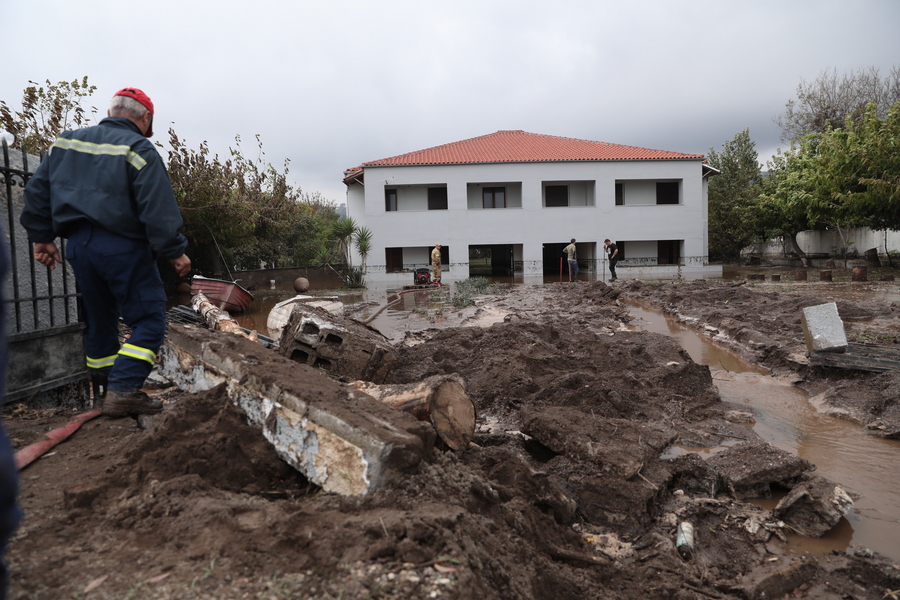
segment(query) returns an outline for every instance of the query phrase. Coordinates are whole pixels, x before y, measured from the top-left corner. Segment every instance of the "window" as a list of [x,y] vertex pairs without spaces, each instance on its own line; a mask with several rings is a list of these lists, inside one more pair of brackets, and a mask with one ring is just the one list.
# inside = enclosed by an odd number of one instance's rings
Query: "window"
[[483,208],[487,209],[492,208],[506,208],[505,187],[485,187],[483,190]]
[[432,188],[428,188],[428,210],[447,210],[448,206],[447,193],[447,187],[434,187]]
[[547,185],[545,188],[545,207],[567,207],[569,203],[568,200],[568,185]]
[[385,188],[385,210],[389,212],[398,210],[397,205],[397,190],[394,188]]
[[657,194],[657,204],[679,204],[679,182],[656,182]]
[[403,269],[403,248],[385,248],[386,268],[386,273],[401,272]]
[[621,183],[615,183],[615,205],[620,206],[624,206],[624,201],[623,184]]

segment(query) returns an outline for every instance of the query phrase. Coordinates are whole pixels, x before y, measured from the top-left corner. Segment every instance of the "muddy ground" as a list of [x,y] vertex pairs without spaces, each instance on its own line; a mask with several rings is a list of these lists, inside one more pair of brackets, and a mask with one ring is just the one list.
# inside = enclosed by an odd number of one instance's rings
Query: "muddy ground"
[[[884,436],[896,435],[898,428],[898,375],[860,375],[804,365],[799,310],[822,299],[727,282],[645,283],[634,281],[612,288],[600,282],[519,287],[478,299],[477,306],[439,316],[436,327],[397,339],[397,384],[441,373],[461,373],[479,413],[475,445],[457,453],[436,449],[425,465],[372,495],[353,498],[323,493],[282,461],[219,388],[191,396],[172,388],[157,390],[167,407],[148,429],[138,429],[133,421],[97,418],[22,472],[22,504],[27,516],[7,555],[14,575],[10,598],[253,599],[314,598],[477,598],[532,599],[587,598],[900,598],[900,564],[858,547],[826,557],[796,556],[785,550],[783,523],[769,512],[744,501],[749,494],[764,495],[810,481],[812,466],[767,447],[717,396],[708,368],[697,364],[668,336],[629,331],[626,298],[652,303],[834,403],[849,407],[854,420]],[[900,307],[837,302],[851,338],[899,344]],[[15,405],[5,408],[6,424],[17,447],[26,446],[72,417],[73,410],[41,411]],[[757,469],[765,475],[742,489],[734,469],[705,463],[697,453],[664,459],[668,445],[715,446],[724,438],[745,439],[736,470]],[[675,550],[676,529],[681,521],[693,523],[696,548],[687,561]],[[787,465],[785,472],[766,471],[772,461]]]

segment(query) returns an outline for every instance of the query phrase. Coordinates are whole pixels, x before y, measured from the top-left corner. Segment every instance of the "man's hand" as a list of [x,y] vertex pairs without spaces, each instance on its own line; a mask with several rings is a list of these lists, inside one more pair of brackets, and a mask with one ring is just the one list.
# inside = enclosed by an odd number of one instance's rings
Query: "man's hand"
[[42,264],[51,268],[51,269],[55,269],[55,263],[61,263],[63,262],[55,242],[50,242],[48,243],[35,243],[33,247],[33,255],[35,259]]
[[170,259],[171,264],[173,265],[175,269],[177,274],[182,277],[186,276],[190,272],[191,268],[191,261],[187,255],[184,254],[177,258]]

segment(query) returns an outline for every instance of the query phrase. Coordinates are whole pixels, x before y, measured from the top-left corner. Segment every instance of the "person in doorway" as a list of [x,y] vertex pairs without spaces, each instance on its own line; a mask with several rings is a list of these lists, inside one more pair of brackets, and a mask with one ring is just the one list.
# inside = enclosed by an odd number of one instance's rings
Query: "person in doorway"
[[570,282],[578,280],[578,266],[575,242],[577,241],[573,237],[568,245],[563,249],[563,253],[567,255],[567,259],[569,274],[569,280]]
[[616,244],[605,238],[604,244],[608,253],[609,265],[611,276],[609,281],[612,282],[617,280],[616,268],[615,268],[618,261],[619,252]]
[[[4,600],[7,596],[9,580],[9,571],[2,559],[8,543],[16,529],[21,518],[21,512],[16,499],[18,491],[18,471],[15,461],[14,449],[0,420],[0,600]],[[5,280],[9,270],[9,253],[7,248],[5,231],[0,226],[0,409],[5,397],[6,372],[8,360],[7,333],[8,322],[6,312],[8,304],[3,296],[5,292]]]
[[[113,418],[158,413],[163,405],[140,390],[150,373],[166,332],[165,292],[156,262],[157,253],[170,260],[179,276],[188,275],[192,264],[185,252],[187,241],[179,232],[183,222],[163,161],[148,138],[152,136],[154,109],[151,99],[138,88],[124,88],[113,96],[107,116],[96,126],[61,133],[24,190],[24,208],[19,220],[27,232],[37,261],[51,268],[63,261],[55,242],[57,237],[67,238],[66,258],[71,265],[82,296],[87,365],[100,399],[102,414]],[[119,314],[132,332],[126,343],[119,347]]]
[[433,282],[440,284],[441,280],[441,244],[437,243],[432,251],[430,256],[433,273]]

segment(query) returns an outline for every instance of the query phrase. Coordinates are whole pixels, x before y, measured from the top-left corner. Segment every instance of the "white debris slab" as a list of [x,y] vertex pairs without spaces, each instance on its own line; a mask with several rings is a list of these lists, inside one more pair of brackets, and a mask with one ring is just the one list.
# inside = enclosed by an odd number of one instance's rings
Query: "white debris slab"
[[803,308],[801,321],[807,348],[809,352],[832,352],[841,353],[846,351],[848,344],[843,323],[839,315],[836,303],[832,302],[825,304]]
[[174,324],[169,327],[166,343],[160,351],[160,373],[187,391],[196,392],[207,390],[224,383],[230,400],[245,412],[249,424],[259,428],[281,458],[325,490],[345,495],[363,495],[379,487],[396,475],[414,469],[434,445],[435,433],[432,427],[403,412],[395,410],[365,394],[335,381],[311,367],[298,364],[240,337],[214,333],[197,326]]

